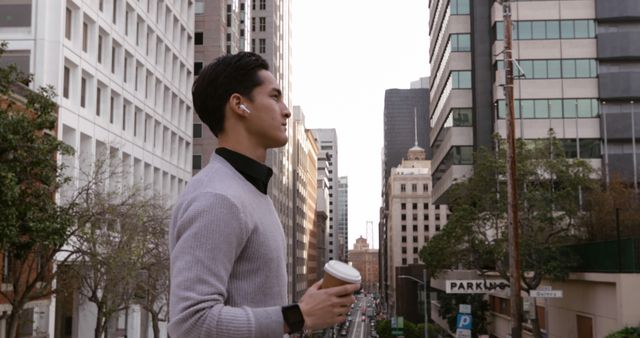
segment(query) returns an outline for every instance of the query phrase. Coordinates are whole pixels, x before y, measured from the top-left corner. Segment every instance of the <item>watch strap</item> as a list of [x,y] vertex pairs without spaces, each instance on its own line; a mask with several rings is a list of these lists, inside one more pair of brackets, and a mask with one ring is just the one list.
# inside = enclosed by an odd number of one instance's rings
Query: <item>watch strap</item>
[[305,322],[304,317],[298,304],[293,304],[283,306],[282,309],[283,318],[290,331],[289,333],[295,333],[302,332],[304,327]]

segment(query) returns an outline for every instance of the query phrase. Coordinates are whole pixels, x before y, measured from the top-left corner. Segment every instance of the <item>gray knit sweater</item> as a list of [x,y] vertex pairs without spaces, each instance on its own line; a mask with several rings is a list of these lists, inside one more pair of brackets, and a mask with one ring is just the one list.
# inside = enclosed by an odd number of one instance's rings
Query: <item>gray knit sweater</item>
[[260,192],[219,155],[214,154],[210,163],[190,181],[175,207],[170,230],[171,285],[169,334],[174,338],[251,337],[282,337],[284,323],[280,307],[287,304],[286,281],[286,257],[284,232],[270,198]]

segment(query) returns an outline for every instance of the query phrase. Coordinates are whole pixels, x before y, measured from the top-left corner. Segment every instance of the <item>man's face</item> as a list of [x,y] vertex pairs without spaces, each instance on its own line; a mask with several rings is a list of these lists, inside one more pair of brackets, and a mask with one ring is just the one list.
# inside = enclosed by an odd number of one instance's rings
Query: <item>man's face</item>
[[282,93],[277,84],[274,76],[269,71],[263,70],[259,70],[258,75],[262,81],[262,85],[255,88],[252,93],[252,101],[249,101],[246,106],[251,112],[248,116],[247,125],[250,135],[254,136],[255,142],[267,149],[270,148],[282,147],[286,144],[288,139],[287,132],[287,121],[291,114],[287,106],[283,101]]

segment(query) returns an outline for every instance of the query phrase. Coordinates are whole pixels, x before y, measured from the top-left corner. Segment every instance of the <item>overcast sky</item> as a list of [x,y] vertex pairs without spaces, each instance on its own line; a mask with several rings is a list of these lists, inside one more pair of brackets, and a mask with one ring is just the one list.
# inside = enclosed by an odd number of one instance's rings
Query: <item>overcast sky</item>
[[349,176],[349,250],[359,236],[367,237],[366,222],[373,221],[373,238],[369,229],[368,239],[377,249],[379,210],[381,203],[381,155],[383,139],[384,90],[392,88],[409,88],[411,82],[428,75],[428,2],[424,0],[375,1],[369,0],[293,0],[293,56],[293,104],[301,106],[306,118],[306,128],[336,128],[338,135],[338,170],[340,176]]

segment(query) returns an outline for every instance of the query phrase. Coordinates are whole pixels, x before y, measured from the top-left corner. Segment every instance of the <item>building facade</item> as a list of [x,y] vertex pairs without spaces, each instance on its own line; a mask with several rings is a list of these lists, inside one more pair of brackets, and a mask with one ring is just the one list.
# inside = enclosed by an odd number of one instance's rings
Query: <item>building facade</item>
[[396,283],[396,268],[420,263],[419,251],[429,240],[433,236],[438,233],[447,222],[448,208],[444,205],[435,204],[432,197],[431,162],[426,157],[425,149],[415,146],[408,151],[406,159],[396,168],[392,168],[388,183],[388,220],[386,226],[387,248],[385,267],[386,271],[385,280],[381,281],[388,286],[383,296],[387,303],[389,314],[396,313],[396,293],[398,289]]
[[293,185],[295,189],[293,199],[294,226],[295,232],[291,242],[292,250],[295,254],[292,271],[291,296],[294,301],[300,300],[309,285],[319,280],[317,261],[317,234],[318,230],[315,224],[317,192],[317,166],[318,148],[312,134],[305,127],[303,110],[298,106],[294,106],[294,111],[290,125],[293,130],[294,137],[290,141],[293,148],[292,162],[294,163],[293,176]]
[[338,251],[339,257],[343,257],[343,261],[348,261],[348,211],[348,176],[340,176],[338,180],[337,219],[336,226],[338,241]]
[[368,293],[378,293],[378,284],[379,274],[378,257],[379,251],[376,249],[370,248],[367,240],[361,236],[355,242],[352,250],[348,251],[349,261],[361,274],[362,278],[361,286],[363,290]]
[[338,247],[339,240],[337,230],[338,208],[337,209],[338,201],[338,144],[336,129],[311,129],[315,140],[319,147],[318,168],[318,174],[320,178],[326,175],[329,186],[329,195],[328,224],[327,236],[325,240],[326,252],[326,261],[336,259],[344,261],[338,254],[339,245]]
[[[62,0],[41,1],[19,0],[0,3],[0,39],[8,42],[9,56],[26,71],[34,74],[32,87],[51,85],[59,95],[56,99],[59,114],[57,137],[77,150],[74,156],[65,156],[61,160],[68,168],[67,175],[78,180],[60,193],[62,200],[72,192],[82,173],[88,173],[97,159],[106,160],[131,172],[128,184],[138,183],[150,186],[158,193],[165,196],[169,204],[175,200],[191,176],[192,128],[193,111],[189,89],[193,79],[194,1]],[[51,298],[33,309],[33,321],[49,330],[48,334],[54,335],[52,327],[68,323],[71,337],[92,336],[95,310],[92,304],[75,296],[68,311],[56,312],[57,295]],[[127,329],[115,324],[114,330],[127,330],[130,335],[146,325],[141,317],[132,315],[139,310],[131,309]]]
[[[193,67],[195,77],[207,65],[222,55],[248,50],[248,43],[251,33],[248,24],[251,17],[251,11],[250,0],[195,0],[194,59]],[[192,171],[194,175],[209,162],[211,155],[217,146],[217,139],[209,129],[199,118],[197,114],[193,116],[193,150]],[[188,84],[189,89],[192,84]]]
[[[634,181],[634,148],[637,153],[633,136],[639,125],[634,101],[640,94],[633,77],[637,75],[640,52],[632,48],[637,30],[637,9],[632,1],[610,2],[598,0],[577,0],[573,1],[517,1],[512,4],[512,18],[514,23],[513,54],[518,64],[514,89],[516,118],[516,136],[529,140],[545,138],[551,128],[566,150],[567,157],[586,159],[597,171],[601,169],[608,179],[615,175],[630,183]],[[429,117],[432,134],[429,142],[433,149],[434,193],[437,199],[443,197],[455,180],[470,175],[473,163],[472,152],[480,147],[493,147],[492,133],[506,134],[506,107],[502,87],[505,77],[502,52],[504,32],[502,6],[497,2],[460,0],[448,2],[431,0],[430,5],[430,65],[436,76],[431,76],[431,105]]]

